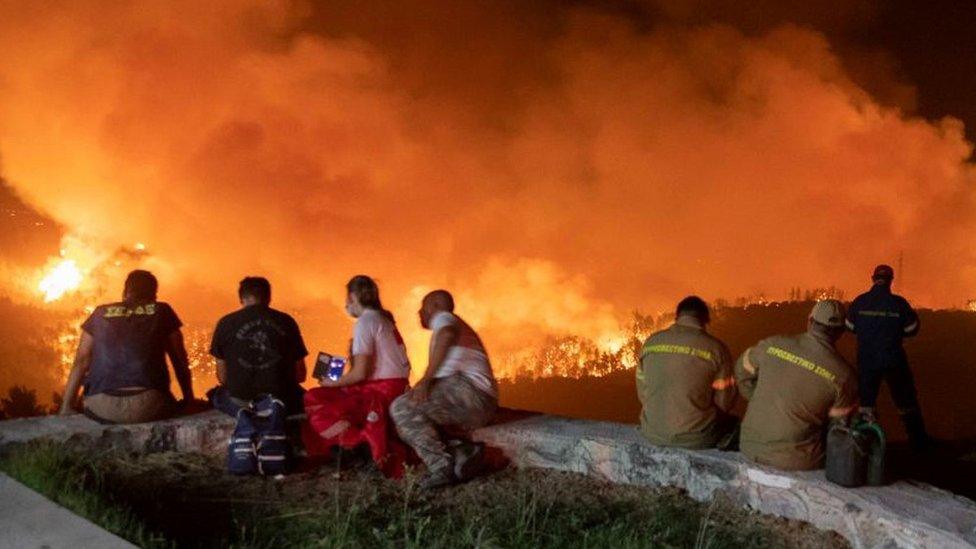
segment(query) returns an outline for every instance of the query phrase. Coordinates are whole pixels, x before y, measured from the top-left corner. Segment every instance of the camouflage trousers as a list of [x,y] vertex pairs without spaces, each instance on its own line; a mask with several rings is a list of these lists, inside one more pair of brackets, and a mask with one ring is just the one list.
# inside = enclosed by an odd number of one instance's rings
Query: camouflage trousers
[[435,379],[432,383],[427,400],[418,403],[411,398],[413,391],[409,391],[394,400],[389,410],[400,438],[415,450],[430,472],[453,466],[453,456],[448,452],[440,431],[443,426],[470,430],[487,425],[497,409],[497,397],[479,389],[460,373],[443,378]]

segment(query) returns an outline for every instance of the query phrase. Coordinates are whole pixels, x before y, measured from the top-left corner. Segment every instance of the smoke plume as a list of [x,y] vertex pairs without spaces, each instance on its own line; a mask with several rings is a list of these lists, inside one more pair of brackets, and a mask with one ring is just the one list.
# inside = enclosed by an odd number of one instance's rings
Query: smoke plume
[[422,289],[444,286],[457,292],[460,311],[507,349],[522,337],[574,332],[599,338],[632,309],[661,310],[689,292],[711,298],[758,294],[783,298],[790,287],[840,286],[852,294],[866,285],[874,263],[904,261],[896,284],[923,306],[958,306],[976,294],[971,147],[955,119],[929,122],[875,98],[859,84],[821,32],[786,22],[746,33],[731,25],[689,20],[641,25],[625,15],[591,7],[519,2],[435,6],[425,2],[334,3],[146,1],[0,2],[0,155],[3,175],[23,198],[95,249],[110,250],[145,242],[164,295],[186,317],[208,323],[235,306],[236,282],[246,274],[265,274],[275,286],[275,302],[309,322],[315,346],[336,348],[349,336],[341,314],[344,281],[358,272],[375,276],[413,341],[420,341],[414,316]]

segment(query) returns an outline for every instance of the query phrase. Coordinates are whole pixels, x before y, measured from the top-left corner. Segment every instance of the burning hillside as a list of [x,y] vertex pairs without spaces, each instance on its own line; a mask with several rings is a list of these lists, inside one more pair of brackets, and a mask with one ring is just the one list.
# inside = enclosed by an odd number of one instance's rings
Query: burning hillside
[[[111,3],[83,1],[39,5],[0,1],[0,97],[0,171],[30,208],[64,229],[60,246],[25,240],[5,244],[0,270],[7,296],[79,318],[96,302],[117,299],[125,270],[139,266],[157,274],[162,294],[203,341],[217,318],[236,307],[236,283],[245,274],[270,277],[276,306],[295,313],[313,349],[344,350],[350,325],[342,309],[344,281],[360,272],[377,278],[407,340],[415,366],[424,363],[425,337],[415,317],[423,291],[444,286],[456,293],[460,313],[479,329],[503,374],[577,375],[581,369],[610,372],[612,362],[627,365],[629,311],[666,311],[685,294],[784,296],[789,288],[834,285],[849,296],[865,284],[871,265],[904,257],[900,288],[922,306],[961,307],[976,289],[972,149],[957,119],[929,121],[868,92],[860,75],[819,31],[784,23],[748,33],[726,24],[662,19],[642,24],[623,12],[584,3],[499,3],[432,6],[422,3],[188,2]],[[875,66],[871,81],[897,79]],[[31,258],[6,251],[30,247]]]

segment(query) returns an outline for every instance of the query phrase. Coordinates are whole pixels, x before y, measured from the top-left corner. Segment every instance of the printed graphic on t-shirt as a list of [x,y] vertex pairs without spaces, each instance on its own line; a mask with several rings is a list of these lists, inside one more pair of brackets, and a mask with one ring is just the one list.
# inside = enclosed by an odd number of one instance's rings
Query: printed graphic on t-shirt
[[282,358],[281,354],[277,352],[272,342],[273,332],[279,336],[285,335],[285,330],[276,323],[263,318],[253,320],[244,324],[234,335],[237,340],[245,342],[245,345],[241,351],[238,361],[241,366],[246,369],[263,370],[271,368],[278,364]]
[[156,303],[150,303],[131,308],[124,305],[110,305],[105,308],[104,318],[110,318],[127,317],[135,315],[138,316],[150,316],[155,314],[156,310]]

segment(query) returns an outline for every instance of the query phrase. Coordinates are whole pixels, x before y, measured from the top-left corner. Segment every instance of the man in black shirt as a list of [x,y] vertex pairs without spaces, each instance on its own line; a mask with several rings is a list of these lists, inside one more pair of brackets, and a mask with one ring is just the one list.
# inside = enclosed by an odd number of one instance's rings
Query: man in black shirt
[[168,304],[156,301],[158,282],[149,271],[135,270],[130,273],[125,282],[122,302],[98,306],[83,324],[79,347],[66,386],[60,411],[62,415],[73,414],[79,386],[84,382],[84,411],[89,417],[105,423],[136,423],[156,420],[171,416],[175,409],[165,357],[169,356],[185,401],[193,402],[192,381],[179,318]]
[[210,353],[216,358],[219,386],[211,392],[210,397],[214,407],[233,415],[241,408],[261,394],[270,394],[283,401],[289,413],[301,413],[303,390],[300,385],[306,378],[305,358],[308,354],[297,324],[291,316],[270,307],[271,288],[267,278],[247,277],[241,281],[239,288],[241,309],[220,319],[214,331]]

